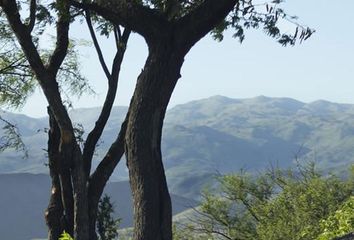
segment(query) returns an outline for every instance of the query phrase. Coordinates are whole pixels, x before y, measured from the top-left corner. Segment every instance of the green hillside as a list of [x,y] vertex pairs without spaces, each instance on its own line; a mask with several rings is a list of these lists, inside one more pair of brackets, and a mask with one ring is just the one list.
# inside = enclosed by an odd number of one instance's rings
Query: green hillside
[[[262,96],[249,99],[233,99],[220,96],[215,96],[210,98],[194,101],[174,107],[168,111],[164,125],[162,151],[169,184],[171,192],[188,197],[197,198],[199,190],[204,184],[208,184],[216,173],[226,173],[243,169],[253,172],[261,171],[270,166],[288,167],[294,164],[294,159],[315,161],[320,168],[327,171],[344,171],[348,165],[354,162],[354,105],[333,103],[325,101],[318,101],[306,103],[287,98],[270,98]],[[46,135],[44,131],[37,131],[46,128],[47,118],[37,119],[29,118],[25,116],[7,113],[3,116],[16,122],[21,132],[29,150],[29,159],[21,159],[21,153],[7,151],[0,155],[0,173],[26,172],[33,173],[47,173],[45,152],[46,144]],[[94,163],[97,164],[111,142],[116,136],[126,112],[127,107],[115,107],[97,152]],[[81,123],[88,132],[94,123],[98,112],[97,107],[87,109],[78,109],[70,112],[76,123]],[[128,176],[125,164],[121,164],[110,180],[126,180]]]

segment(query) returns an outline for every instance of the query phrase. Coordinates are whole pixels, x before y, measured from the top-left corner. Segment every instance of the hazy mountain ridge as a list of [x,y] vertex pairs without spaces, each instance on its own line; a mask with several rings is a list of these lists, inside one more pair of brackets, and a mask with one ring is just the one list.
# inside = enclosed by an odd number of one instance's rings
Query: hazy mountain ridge
[[[212,184],[215,174],[236,171],[243,169],[250,171],[261,171],[271,164],[286,167],[292,166],[295,156],[309,160],[315,160],[319,166],[326,170],[344,171],[349,165],[354,163],[354,105],[333,103],[321,100],[310,103],[304,103],[288,98],[270,98],[262,96],[250,99],[233,99],[220,96],[217,96],[180,105],[168,110],[164,127],[162,149],[168,182],[172,196],[176,214],[196,203],[188,199],[197,199],[202,188],[207,184]],[[23,115],[8,113],[1,113],[2,117],[9,120],[18,126],[28,149],[29,158],[22,159],[23,154],[8,150],[0,155],[0,206],[7,209],[0,209],[4,218],[0,219],[1,232],[7,231],[11,239],[22,239],[26,236],[38,236],[37,232],[46,233],[43,218],[43,211],[48,202],[50,183],[48,175],[32,175],[23,173],[49,173],[46,164],[46,148],[47,136],[45,131],[49,119],[45,118],[34,119]],[[97,164],[112,141],[117,135],[128,107],[114,107],[93,163]],[[117,204],[118,213],[124,220],[123,226],[128,226],[131,219],[130,192],[127,182],[109,184],[106,190]],[[87,132],[95,125],[95,118],[98,114],[99,108],[89,108],[70,111],[75,123],[81,123]],[[110,180],[125,180],[128,176],[123,160]],[[21,225],[21,234],[13,238],[15,223]],[[13,203],[17,205],[16,212],[5,206]],[[3,173],[21,173],[7,175]],[[38,218],[38,223],[32,220]]]
[[[222,173],[239,170],[241,168],[252,171],[257,171],[268,167],[270,163],[277,164],[283,167],[291,166],[295,156],[317,161],[319,166],[325,169],[345,169],[347,165],[354,162],[354,105],[348,104],[339,104],[321,100],[309,103],[305,103],[289,98],[273,98],[261,96],[249,99],[235,99],[219,96],[215,96],[205,99],[199,100],[176,106],[167,112],[163,133],[163,140],[162,149],[171,191],[189,197],[196,197],[193,192],[196,187],[192,184],[186,190],[187,183],[191,183],[189,176],[194,179],[193,183],[201,183],[203,178],[216,172]],[[24,140],[28,147],[30,158],[21,160],[21,154],[8,151],[0,155],[0,173],[22,172],[41,173],[48,173],[45,161],[46,133],[42,131],[38,132],[38,128],[43,129],[47,126],[47,118],[35,119],[24,116],[7,113],[10,119],[15,121],[23,134]],[[114,107],[95,158],[97,163],[119,131],[120,125],[126,114],[127,107]],[[76,109],[70,113],[76,123],[81,123],[87,132],[94,126],[95,118],[98,114],[99,108]],[[125,164],[120,164],[117,170],[111,180],[122,180],[127,178]]]

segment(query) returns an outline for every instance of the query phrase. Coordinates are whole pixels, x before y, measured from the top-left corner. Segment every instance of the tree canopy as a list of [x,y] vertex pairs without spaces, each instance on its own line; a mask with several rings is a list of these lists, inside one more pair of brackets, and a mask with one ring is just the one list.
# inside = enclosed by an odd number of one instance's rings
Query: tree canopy
[[[297,23],[296,18],[288,15],[281,7],[282,0],[275,0],[264,3],[250,0],[182,0],[153,0],[149,1],[129,0],[78,1],[73,0],[40,1],[32,0],[0,0],[0,43],[3,47],[0,62],[0,104],[11,107],[21,106],[38,85],[47,99],[50,124],[48,147],[49,167],[52,183],[51,197],[46,216],[50,239],[57,239],[64,229],[77,240],[98,239],[95,231],[98,204],[105,185],[123,154],[126,155],[134,203],[134,239],[155,240],[172,239],[172,218],[171,201],[168,190],[161,154],[161,134],[166,109],[177,82],[181,76],[180,71],[187,53],[199,40],[210,32],[216,40],[222,41],[225,30],[230,29],[241,42],[245,39],[245,28],[259,28],[284,46],[303,41],[312,35],[313,30]],[[69,37],[70,25],[77,20],[85,21],[88,26],[92,41],[97,53],[100,64],[107,79],[108,89],[99,117],[84,141],[77,138],[75,128],[65,103],[65,96],[74,93],[79,95],[88,88],[87,80],[80,74],[75,44]],[[127,115],[116,138],[96,169],[92,169],[92,160],[96,145],[106,125],[116,96],[120,70],[129,37],[131,32],[136,32],[145,38],[149,48],[149,52],[145,65],[137,79],[136,86]],[[107,36],[112,34],[115,40],[116,53],[109,71],[96,36],[96,32]],[[43,49],[39,40],[47,27],[53,27],[56,31],[52,49]],[[280,26],[284,21],[293,25],[293,33],[282,33]]]

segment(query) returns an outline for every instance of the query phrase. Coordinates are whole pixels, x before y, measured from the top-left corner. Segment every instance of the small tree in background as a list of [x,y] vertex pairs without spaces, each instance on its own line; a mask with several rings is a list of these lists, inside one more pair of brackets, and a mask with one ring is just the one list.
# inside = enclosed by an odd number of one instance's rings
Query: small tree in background
[[100,200],[99,202],[99,206],[97,216],[97,230],[99,237],[100,240],[113,240],[117,238],[118,236],[118,230],[121,220],[120,218],[116,219],[113,218],[114,208],[113,204],[112,204],[109,196],[108,195],[104,195]]
[[343,180],[333,175],[323,176],[316,171],[313,164],[304,166],[299,166],[296,171],[274,170],[256,177],[245,173],[224,175],[218,179],[220,183],[216,191],[208,191],[204,193],[202,204],[196,209],[196,215],[191,217],[188,225],[178,229],[175,240],[187,240],[208,239],[212,240],[227,239],[239,239],[278,240],[288,239],[297,240],[319,239],[329,240],[353,231],[353,179]]

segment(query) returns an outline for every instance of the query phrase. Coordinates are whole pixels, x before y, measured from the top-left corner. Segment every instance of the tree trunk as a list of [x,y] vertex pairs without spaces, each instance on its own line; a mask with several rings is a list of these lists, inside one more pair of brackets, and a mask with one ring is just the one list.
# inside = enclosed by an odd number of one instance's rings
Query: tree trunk
[[89,239],[89,229],[88,210],[87,177],[82,160],[82,155],[78,146],[74,141],[64,144],[57,121],[49,108],[48,111],[50,121],[50,125],[48,145],[48,153],[50,173],[52,181],[52,185],[50,201],[46,213],[46,221],[49,229],[48,236],[48,240],[58,240],[59,236],[64,230],[74,237],[78,240],[85,240]]
[[74,194],[74,240],[89,240],[89,229],[88,196],[88,185],[87,176],[85,170],[85,166],[82,160],[82,155],[79,146],[75,144],[73,148],[73,161],[74,165],[72,169],[72,178]]
[[183,56],[179,55],[169,46],[163,45],[163,40],[150,48],[150,53],[142,73],[140,74],[131,104],[125,144],[127,161],[130,177],[130,183],[133,195],[134,213],[134,240],[172,240],[172,210],[170,197],[167,186],[161,154],[161,137],[163,121],[168,103],[176,83],[180,76],[180,71],[183,61]]
[[50,128],[48,134],[48,161],[51,179],[52,179],[52,183],[50,199],[48,207],[45,213],[45,217],[48,228],[48,240],[58,240],[59,236],[64,231],[63,225],[61,220],[63,216],[63,207],[61,199],[61,191],[59,175],[58,163],[58,149],[60,141],[60,132],[52,113],[48,107],[49,122]]

